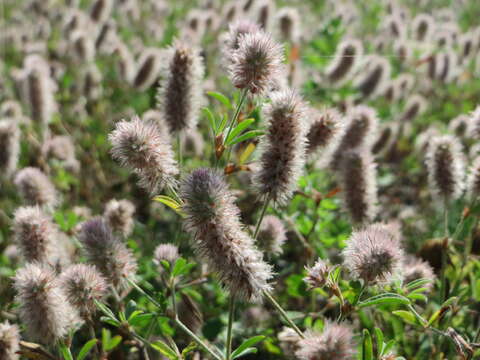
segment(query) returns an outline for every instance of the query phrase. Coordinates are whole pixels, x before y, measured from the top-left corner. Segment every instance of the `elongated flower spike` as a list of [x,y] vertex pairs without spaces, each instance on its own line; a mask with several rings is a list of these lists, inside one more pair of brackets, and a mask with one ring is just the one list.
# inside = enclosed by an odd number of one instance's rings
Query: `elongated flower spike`
[[427,106],[427,102],[422,95],[415,94],[408,98],[406,105],[405,104],[403,112],[400,116],[400,121],[405,122],[409,122],[413,121],[416,117],[421,115],[426,110]]
[[427,14],[418,14],[414,19],[412,23],[412,30],[414,39],[418,41],[423,42],[429,40],[431,36],[434,32],[435,23],[433,17]]
[[356,67],[363,54],[363,45],[357,40],[353,39],[349,39],[341,42],[338,46],[333,61],[326,69],[325,74],[330,82],[336,84],[340,84],[349,79],[352,73]]
[[135,276],[137,265],[136,261],[131,251],[113,235],[112,231],[104,219],[99,217],[95,217],[83,223],[79,235],[79,239],[83,245],[87,256],[90,262],[95,265],[102,275],[116,288],[121,288],[128,287],[128,280]]
[[18,360],[19,358],[17,351],[19,350],[19,346],[20,336],[18,327],[9,323],[7,320],[6,322],[0,323],[0,358],[4,360]]
[[468,177],[467,180],[467,192],[471,199],[473,200],[477,199],[480,195],[480,156],[476,155],[470,168],[470,172]]
[[238,50],[234,52],[231,64],[229,70],[231,79],[234,86],[240,89],[247,89],[253,94],[260,94],[264,92],[275,77],[280,73],[283,60],[283,47],[272,40],[271,36],[262,31],[248,33],[240,37]]
[[470,119],[469,120],[469,129],[468,129],[470,136],[471,137],[476,140],[480,140],[480,106],[477,106],[473,112],[469,115]]
[[330,108],[319,111],[312,109],[309,115],[312,119],[307,135],[307,147],[306,151],[309,156],[315,153],[320,153],[322,158],[326,158],[335,149],[345,132],[345,125],[341,114],[334,108]]
[[469,130],[470,121],[470,117],[468,115],[464,114],[460,114],[454,118],[449,122],[448,127],[449,131],[459,138],[462,138],[467,135],[467,131]]
[[168,125],[172,133],[176,133],[190,129],[194,129],[198,120],[200,107],[202,103],[202,81],[204,73],[204,67],[202,58],[197,50],[177,41],[174,45],[165,52],[164,60],[166,65],[162,70],[156,99],[160,111],[165,121]]
[[48,208],[52,208],[58,204],[57,192],[49,179],[40,169],[32,167],[22,168],[15,176],[14,183],[16,185],[19,192],[27,204],[33,205],[37,205]]
[[51,120],[51,119],[55,110],[55,105],[54,94],[52,86],[52,81],[50,78],[48,73],[41,67],[36,66],[29,69],[27,69],[26,88],[25,93],[30,110],[30,114],[33,120],[40,124],[43,131]]
[[67,336],[69,331],[76,327],[81,322],[76,311],[69,303],[64,292],[57,279],[53,270],[43,267],[35,263],[30,263],[18,270],[14,278],[14,286],[17,292],[16,301],[20,304],[19,312],[20,318],[26,326],[28,334],[32,340],[45,344],[51,345]]
[[407,29],[403,21],[399,15],[395,13],[386,17],[383,22],[383,26],[384,28],[388,33],[388,34],[391,38],[398,39],[402,39],[406,38],[406,35]]
[[365,74],[359,77],[356,85],[363,98],[370,98],[382,93],[386,82],[390,77],[391,70],[391,66],[389,61],[383,57],[373,55],[368,63],[368,65]]
[[116,124],[115,130],[109,134],[109,139],[112,144],[112,157],[120,162],[124,166],[129,168],[135,172],[140,178],[139,185],[152,193],[159,192],[165,185],[173,185],[175,182],[174,176],[178,174],[178,168],[171,145],[166,134],[162,134],[160,130],[156,124],[151,122],[143,122],[137,115],[130,121],[122,121]]
[[235,200],[222,175],[214,170],[201,168],[194,171],[182,181],[180,195],[184,202],[182,209],[186,213],[185,223],[187,231],[194,237],[193,246],[197,253],[219,277],[224,286],[228,288],[230,292],[239,298],[248,301],[261,301],[262,293],[270,290],[271,267],[263,261],[263,254],[255,247],[253,239],[244,231],[239,216],[239,210],[235,204]]
[[428,178],[431,192],[436,197],[441,197],[442,201],[450,200],[459,198],[463,193],[464,188],[465,166],[465,161],[462,146],[458,139],[451,135],[437,136],[431,141],[426,158],[426,162],[428,171]]
[[383,284],[388,283],[401,273],[400,272],[404,255],[397,237],[382,224],[373,224],[358,231],[354,231],[347,242],[347,245],[343,251],[344,264],[354,279],[362,280],[367,284]]
[[263,220],[260,227],[258,234],[257,239],[259,246],[265,253],[275,255],[280,255],[283,251],[282,247],[286,240],[287,240],[285,227],[282,222],[278,217],[271,215],[266,215]]
[[275,3],[271,0],[259,0],[255,8],[256,16],[256,20],[262,29],[268,31],[270,28],[270,24],[275,12]]
[[322,333],[314,332],[312,331],[307,333],[305,339],[300,339],[297,344],[298,349],[295,353],[297,359],[304,360],[330,360],[334,359],[351,360],[355,359],[356,347],[353,340],[353,333],[351,327],[343,324],[338,324],[331,322],[327,322]]
[[302,173],[305,160],[306,134],[307,128],[304,105],[296,93],[291,90],[271,94],[271,103],[265,106],[264,113],[268,123],[267,133],[262,139],[260,145],[262,150],[259,162],[261,167],[253,174],[253,182],[258,194],[267,194],[275,203],[286,204],[296,188],[297,181]]
[[376,166],[368,150],[360,151],[351,150],[347,152],[343,155],[338,173],[339,177],[340,186],[342,190],[344,204],[353,222],[358,225],[367,224],[373,220],[377,214],[377,197]]
[[77,264],[69,266],[61,275],[60,282],[68,301],[75,307],[85,321],[92,321],[92,316],[96,311],[95,300],[99,301],[105,296],[107,289],[107,283],[94,266],[83,264]]
[[282,41],[287,41],[293,43],[298,43],[300,36],[300,16],[296,8],[284,7],[279,9],[276,15],[278,30],[280,34]]
[[0,176],[9,177],[12,175],[16,168],[20,151],[20,130],[15,120],[11,118],[0,120]]
[[90,12],[90,17],[94,22],[98,23],[102,23],[108,19],[112,10],[113,4],[113,0],[96,0],[92,5]]
[[143,91],[147,89],[155,83],[158,77],[161,65],[160,52],[155,48],[146,48],[142,53],[139,58],[137,62],[137,70],[135,75],[133,79],[133,86],[138,90]]
[[378,154],[387,149],[391,146],[394,140],[397,130],[398,132],[398,127],[396,123],[385,123],[382,127],[375,141],[372,145],[372,154]]

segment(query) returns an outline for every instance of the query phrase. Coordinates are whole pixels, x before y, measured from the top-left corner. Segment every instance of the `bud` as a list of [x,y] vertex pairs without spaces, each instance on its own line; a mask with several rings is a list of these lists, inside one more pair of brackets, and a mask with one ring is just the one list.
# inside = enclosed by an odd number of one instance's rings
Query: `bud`
[[175,263],[175,262],[179,257],[178,247],[175,245],[165,243],[167,244],[161,244],[156,247],[154,253],[154,261],[158,267],[161,263],[161,261],[166,261],[170,263],[171,264]]
[[58,201],[57,197],[57,193],[53,185],[45,174],[40,169],[32,167],[26,167],[17,172],[14,181],[14,183],[26,203],[32,205],[37,205],[48,208],[52,208],[57,205]]
[[144,123],[137,115],[130,121],[122,121],[116,124],[115,130],[109,134],[109,139],[112,144],[112,157],[120,162],[122,166],[127,167],[134,171],[140,178],[139,185],[153,194],[160,190],[166,185],[172,185],[176,182],[174,176],[178,174],[178,169],[177,164],[174,158],[174,154],[167,136],[161,133],[159,128],[153,123]]
[[274,201],[282,205],[287,203],[296,188],[298,178],[302,175],[305,158],[305,141],[307,128],[304,105],[296,93],[290,90],[275,93],[271,94],[271,102],[264,109],[264,116],[268,123],[267,133],[261,140],[260,146],[262,150],[260,157],[260,168],[253,176],[253,181],[258,194],[267,195]]
[[53,271],[34,263],[28,263],[25,267],[18,270],[14,278],[14,286],[17,292],[16,300],[19,304],[19,317],[26,326],[28,333],[33,340],[44,344],[51,345],[67,336],[69,331],[76,327],[79,322],[78,315],[74,308],[70,306],[64,293]]
[[200,257],[205,260],[211,269],[218,274],[220,280],[235,296],[248,301],[260,301],[262,297],[262,292],[270,290],[268,282],[272,275],[270,266],[262,260],[263,254],[254,246],[254,240],[244,231],[240,220],[238,207],[234,204],[235,200],[222,175],[213,170],[202,168],[194,171],[184,179],[181,185],[181,197],[184,201],[182,208],[186,215],[185,219],[187,231],[195,237],[193,246]]
[[349,271],[353,278],[359,280],[363,280],[365,284],[382,284],[389,283],[393,278],[399,274],[403,259],[403,252],[395,235],[383,226],[378,224],[374,224],[359,230],[353,232],[348,240],[345,248],[342,253],[344,260],[344,265]]

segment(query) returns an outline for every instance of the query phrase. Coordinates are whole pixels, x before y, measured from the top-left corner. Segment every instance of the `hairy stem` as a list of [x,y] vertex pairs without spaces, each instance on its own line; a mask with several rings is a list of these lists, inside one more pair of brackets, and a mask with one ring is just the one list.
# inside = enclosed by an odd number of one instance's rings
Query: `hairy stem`
[[264,296],[268,299],[277,310],[284,319],[290,326],[302,339],[306,337],[304,335],[302,332],[293,322],[288,316],[286,312],[267,290],[263,291]]

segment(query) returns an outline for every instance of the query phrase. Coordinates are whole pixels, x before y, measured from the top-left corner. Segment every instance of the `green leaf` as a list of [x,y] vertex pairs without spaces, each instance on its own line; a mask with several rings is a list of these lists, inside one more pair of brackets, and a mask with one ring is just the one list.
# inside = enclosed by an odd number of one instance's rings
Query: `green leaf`
[[141,314],[137,315],[133,318],[129,320],[129,324],[133,326],[137,326],[138,325],[149,321],[155,314],[151,313],[147,313],[149,314]]
[[232,352],[232,360],[241,356],[241,354],[245,355],[244,351],[265,339],[265,336],[261,335],[257,336],[255,336],[248,339],[243,342],[236,350]]
[[170,348],[167,344],[159,340],[158,340],[153,343],[151,343],[151,347],[170,359],[174,360],[179,358],[178,357],[174,350]]
[[410,282],[406,285],[406,289],[410,291],[416,288],[421,287],[426,284],[431,283],[432,280],[427,278],[422,278]]
[[214,134],[217,135],[217,126],[215,117],[208,107],[203,107],[202,110],[204,114],[207,118],[209,121],[209,122]]
[[137,309],[137,305],[135,301],[133,300],[129,300],[129,301],[127,304],[125,311],[125,315],[127,319],[130,319],[133,313],[138,311],[140,311],[135,309]]
[[160,195],[153,198],[154,201],[160,202],[167,206],[171,208],[176,212],[183,217],[185,215],[181,210],[181,204],[180,204],[174,199],[168,196],[164,195]]
[[183,271],[187,264],[187,262],[183,257],[182,259],[181,257],[177,259],[174,266],[172,270],[172,275],[175,276],[181,275]]
[[60,343],[59,345],[60,349],[61,352],[64,360],[73,360],[73,357],[70,350],[64,343]]
[[98,339],[92,339],[90,340],[84,344],[79,353],[78,352],[77,360],[81,360],[85,359],[85,358],[96,344],[98,341]]
[[387,354],[392,350],[395,345],[395,340],[391,339],[393,340],[388,341],[384,347],[383,352],[383,354]]
[[375,327],[374,332],[375,330],[375,334],[378,351],[379,355],[381,355],[383,354],[384,342],[384,337],[383,333],[381,329],[377,327]]
[[362,356],[362,360],[373,360],[373,346],[372,339],[370,333],[368,329],[364,329],[363,332],[363,337]]
[[429,301],[428,300],[427,296],[423,294],[415,293],[410,293],[412,294],[408,294],[407,297],[412,300],[417,300],[425,302]]
[[408,311],[402,310],[398,310],[391,312],[395,315],[401,318],[406,322],[410,324],[416,325],[418,324],[416,320],[415,315]]
[[384,294],[377,295],[363,301],[358,304],[359,307],[362,308],[368,307],[374,305],[384,305],[403,304],[407,305],[410,304],[410,300],[407,298],[401,295],[393,293],[382,293]]
[[239,165],[241,165],[245,163],[253,152],[255,150],[256,146],[254,143],[249,143],[245,149],[239,157]]
[[187,355],[193,351],[194,351],[198,348],[196,343],[195,342],[191,342],[188,346],[183,349],[181,354],[182,356],[182,358],[186,358],[186,354]]
[[234,359],[239,358],[248,354],[257,353],[257,349],[255,348],[248,348],[238,354],[234,357],[231,358]]
[[110,351],[112,350],[119,345],[122,340],[122,337],[119,335],[117,335],[110,339],[110,340],[108,343],[104,345],[104,350],[106,351]]
[[112,311],[104,304],[96,300],[94,300],[94,301],[96,305],[107,317],[116,321],[118,321],[116,317]]
[[242,121],[238,123],[234,129],[232,129],[228,137],[225,141],[226,144],[229,144],[231,140],[233,140],[236,136],[240,134],[252,124],[255,122],[255,119],[251,118]]
[[264,134],[264,131],[258,130],[251,130],[234,139],[230,142],[227,144],[230,146],[234,145],[238,143],[242,142],[255,137],[260,136]]
[[233,107],[229,99],[224,95],[220,93],[211,91],[206,94],[214,98],[226,106],[230,109],[233,109]]
[[141,310],[135,310],[128,318],[128,322],[131,323],[131,321],[135,320],[139,315],[143,314],[143,311]]

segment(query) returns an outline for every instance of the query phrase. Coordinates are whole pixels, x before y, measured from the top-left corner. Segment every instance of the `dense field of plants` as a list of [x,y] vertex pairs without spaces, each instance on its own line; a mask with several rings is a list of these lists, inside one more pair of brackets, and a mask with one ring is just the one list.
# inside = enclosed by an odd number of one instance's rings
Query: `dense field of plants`
[[480,17],[479,0],[237,0],[1,0],[0,13],[0,360],[172,359],[290,359],[311,360],[480,359]]

